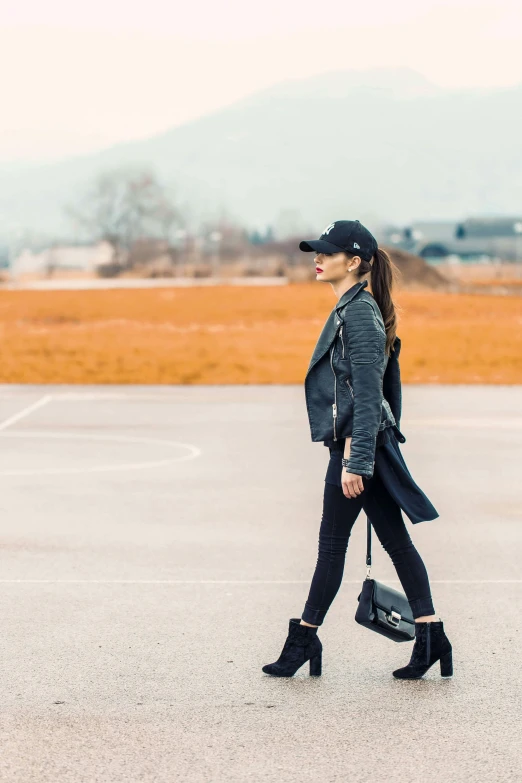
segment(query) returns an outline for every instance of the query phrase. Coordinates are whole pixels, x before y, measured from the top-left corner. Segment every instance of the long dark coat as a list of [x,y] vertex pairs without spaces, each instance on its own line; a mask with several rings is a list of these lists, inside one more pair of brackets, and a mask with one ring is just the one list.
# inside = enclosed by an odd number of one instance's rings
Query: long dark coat
[[[414,480],[405,462],[393,427],[389,427],[382,433],[381,444],[375,450],[375,469],[379,474],[388,491],[413,524],[436,519],[439,514],[427,496]],[[330,449],[330,458],[325,481],[341,486],[342,457],[344,453],[339,449]]]

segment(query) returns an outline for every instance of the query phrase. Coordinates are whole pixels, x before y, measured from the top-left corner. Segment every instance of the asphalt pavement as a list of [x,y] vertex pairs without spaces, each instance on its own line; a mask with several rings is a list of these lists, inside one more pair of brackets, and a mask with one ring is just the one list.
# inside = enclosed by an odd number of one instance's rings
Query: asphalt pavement
[[[400,447],[412,474],[441,514],[437,520],[407,526],[429,570],[436,611],[442,616],[454,650],[454,678],[443,680],[436,665],[418,682],[396,681],[391,670],[407,663],[412,646],[392,642],[357,625],[353,618],[364,575],[365,516],[361,513],[351,538],[342,586],[319,632],[324,648],[322,677],[310,678],[306,665],[290,680],[265,675],[260,668],[279,656],[291,617],[301,616],[315,563],[328,449],[310,441],[303,386],[0,386],[0,587],[1,591],[0,674],[0,780],[9,783],[171,783],[242,783],[256,780],[265,783],[476,783],[521,782],[522,456],[521,386],[404,386],[401,428],[408,440]],[[400,587],[387,554],[375,543],[375,577]]]

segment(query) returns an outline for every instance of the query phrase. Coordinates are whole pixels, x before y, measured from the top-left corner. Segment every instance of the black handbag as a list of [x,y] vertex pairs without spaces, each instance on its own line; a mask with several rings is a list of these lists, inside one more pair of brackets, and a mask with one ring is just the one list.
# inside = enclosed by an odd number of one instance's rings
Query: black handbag
[[367,574],[362,586],[362,590],[358,597],[359,602],[355,616],[355,620],[360,624],[397,642],[415,640],[415,623],[408,600],[404,594],[370,577],[371,565],[371,522],[367,516],[367,551],[366,558]]

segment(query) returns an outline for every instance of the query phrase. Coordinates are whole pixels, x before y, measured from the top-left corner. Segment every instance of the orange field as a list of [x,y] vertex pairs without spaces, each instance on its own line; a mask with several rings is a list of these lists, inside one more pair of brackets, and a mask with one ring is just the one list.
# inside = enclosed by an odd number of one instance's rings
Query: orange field
[[[1,360],[0,383],[269,384],[302,384],[309,361],[323,324],[336,301],[331,287],[312,282],[278,287],[223,286],[182,289],[75,291],[0,291]],[[402,340],[401,366],[403,383],[467,383],[522,384],[522,299],[516,295],[507,297],[398,291],[395,299],[400,308],[398,333]]]

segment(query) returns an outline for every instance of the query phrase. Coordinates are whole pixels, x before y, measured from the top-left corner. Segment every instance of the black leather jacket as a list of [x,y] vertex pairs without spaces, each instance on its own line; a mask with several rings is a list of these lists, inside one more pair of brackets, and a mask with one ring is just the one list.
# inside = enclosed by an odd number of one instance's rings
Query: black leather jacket
[[352,437],[348,472],[369,477],[373,475],[377,433],[387,427],[393,426],[398,439],[404,443],[406,439],[399,429],[402,403],[399,357],[401,342],[397,336],[390,357],[385,354],[386,335],[382,315],[373,295],[363,289],[368,285],[368,280],[358,282],[342,295],[326,322],[316,344],[304,382],[305,396],[312,441],[326,441]]

